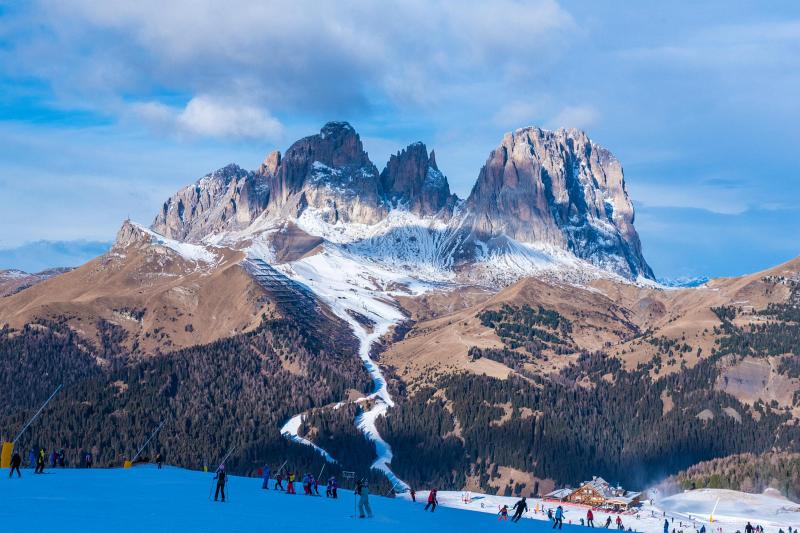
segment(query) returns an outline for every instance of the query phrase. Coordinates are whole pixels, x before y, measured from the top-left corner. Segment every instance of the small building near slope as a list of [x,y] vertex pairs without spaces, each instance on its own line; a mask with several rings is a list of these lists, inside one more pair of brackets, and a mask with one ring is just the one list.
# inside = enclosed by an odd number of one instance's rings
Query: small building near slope
[[552,492],[544,497],[547,499],[588,506],[595,508],[612,509],[616,511],[625,511],[639,505],[642,494],[638,492],[629,492],[619,486],[613,487],[601,477],[593,477],[591,481],[584,482],[576,489],[562,489]]

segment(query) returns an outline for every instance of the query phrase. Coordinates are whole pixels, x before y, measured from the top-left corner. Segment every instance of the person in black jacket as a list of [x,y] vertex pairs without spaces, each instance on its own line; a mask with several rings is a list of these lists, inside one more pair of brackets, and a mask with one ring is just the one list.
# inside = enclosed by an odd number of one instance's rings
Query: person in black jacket
[[22,459],[18,452],[14,452],[14,453],[11,459],[11,466],[9,474],[9,478],[11,478],[15,470],[20,478],[21,476],[20,467]]
[[511,521],[514,522],[518,522],[524,512],[528,510],[528,508],[525,497],[522,497],[522,499],[515,503],[513,507],[512,507],[515,511]]
[[157,468],[160,469],[162,468],[163,458],[161,453],[159,452],[158,452],[155,459],[157,464]]
[[221,493],[221,500],[224,504],[225,500],[225,492],[224,490],[226,482],[226,476],[225,469],[224,465],[220,465],[219,469],[217,471],[215,478],[217,481],[216,489],[214,499],[216,502]]

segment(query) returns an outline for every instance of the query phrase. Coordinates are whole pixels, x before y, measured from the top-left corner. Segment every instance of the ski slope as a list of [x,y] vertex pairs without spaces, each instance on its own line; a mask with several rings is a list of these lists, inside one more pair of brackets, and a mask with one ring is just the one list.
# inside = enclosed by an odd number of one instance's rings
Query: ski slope
[[[701,489],[681,493],[657,500],[652,504],[646,500],[636,512],[622,514],[593,510],[595,523],[600,528],[610,516],[613,530],[617,516],[621,516],[624,526],[643,533],[663,533],[663,524],[666,517],[670,522],[670,530],[694,533],[704,524],[708,533],[733,533],[743,531],[747,521],[765,528],[766,533],[776,533],[779,528],[797,527],[800,522],[800,506],[778,494],[752,494],[720,489]],[[502,505],[512,506],[520,498],[489,495],[460,491],[438,491],[438,500],[443,507],[495,514]],[[525,516],[533,520],[548,521],[547,509],[555,510],[557,503],[536,498],[527,498],[530,511]],[[587,507],[562,503],[565,513],[564,524],[578,524],[586,515]],[[428,491],[417,491],[417,499],[423,501],[427,499]],[[712,524],[709,518],[719,497],[719,501]],[[409,494],[402,494],[400,498],[410,501]]]
[[[39,476],[23,469],[23,478],[9,479],[6,469],[0,470],[0,530],[4,533],[140,533],[212,532],[217,533],[311,531],[331,533],[364,531],[431,533],[482,531],[495,527],[511,527],[511,524],[498,524],[494,516],[440,507],[434,514],[423,512],[423,505],[371,495],[369,499],[375,518],[362,520],[353,518],[354,497],[351,492],[341,489],[337,500],[302,495],[302,486],[295,484],[300,494],[292,496],[279,491],[261,489],[261,479],[231,476],[228,487],[229,501],[223,504],[210,501],[209,493],[213,485],[212,474],[169,467],[159,470],[151,466],[141,466],[131,469],[56,469]],[[524,530],[543,533],[550,528],[544,521],[525,521]],[[578,528],[565,526],[567,532],[578,533]]]

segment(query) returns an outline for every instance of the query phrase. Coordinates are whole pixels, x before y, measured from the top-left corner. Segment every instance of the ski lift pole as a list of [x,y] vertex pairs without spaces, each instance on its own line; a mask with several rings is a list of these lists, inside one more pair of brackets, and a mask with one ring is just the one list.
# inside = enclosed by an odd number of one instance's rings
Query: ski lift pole
[[[219,463],[220,464],[218,465],[223,465],[236,448],[236,445],[234,445],[223,458]],[[217,471],[219,470],[219,466],[218,466],[216,470]]]
[[135,462],[135,461],[152,439],[156,435],[163,425],[164,425],[165,421],[162,421],[159,425],[149,437],[138,451],[131,460],[131,463]]
[[17,435],[12,442],[14,445],[27,429],[39,415],[47,405],[55,396],[59,392],[63,385],[64,384],[60,384],[50,396],[42,405],[39,409],[33,416],[24,426]]

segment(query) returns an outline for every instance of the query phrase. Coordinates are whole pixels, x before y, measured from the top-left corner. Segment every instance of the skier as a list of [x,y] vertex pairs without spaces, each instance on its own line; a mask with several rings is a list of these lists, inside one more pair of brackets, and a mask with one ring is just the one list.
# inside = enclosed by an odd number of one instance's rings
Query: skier
[[158,452],[155,459],[157,464],[157,468],[160,469],[162,468],[163,458],[161,453],[159,452]]
[[437,498],[437,489],[433,488],[429,493],[428,499],[424,511],[427,511],[430,506],[431,512],[435,512],[435,509],[438,503]]
[[337,492],[338,486],[337,481],[335,477],[332,477],[331,480],[332,484],[331,485],[331,490],[333,499],[337,499],[338,497]]
[[279,471],[276,475],[276,481],[275,483],[274,490],[279,490],[279,488],[282,492],[284,489],[283,484],[282,486],[283,480],[283,474]]
[[608,516],[604,525],[605,528],[608,529],[610,527],[612,520],[610,516]]
[[665,518],[663,526],[663,529],[664,533],[669,533],[669,525],[670,527],[669,521]]
[[303,477],[302,482],[305,496],[306,495],[311,495],[311,485],[310,476],[307,472]]
[[319,481],[313,475],[311,476],[313,491],[316,496],[320,496],[319,491],[318,484],[319,486]]
[[291,472],[288,475],[287,482],[287,486],[286,493],[289,494],[295,494],[294,483],[295,477],[296,477],[295,473]]
[[269,465],[265,465],[263,468],[263,478],[262,489],[268,489],[269,487],[270,473],[270,469]]
[[620,530],[624,530],[624,528],[622,520],[620,515],[618,515],[616,519],[616,524],[618,529]]
[[225,500],[225,494],[226,474],[224,464],[221,464],[218,469],[214,478],[217,481],[214,499],[216,502],[221,493],[221,500],[224,504]]
[[747,522],[745,529],[745,533],[754,533],[754,529],[750,522]]
[[498,521],[507,521],[508,519],[508,506],[506,505],[502,505],[504,506],[500,509],[499,514]]
[[372,511],[369,502],[369,491],[367,482],[365,480],[361,480],[358,484],[357,489],[357,493],[359,496],[359,502],[358,506],[360,514],[360,518],[365,518],[365,509],[366,511],[366,517],[371,518],[373,517]]
[[65,466],[65,452],[63,448],[58,452],[58,456],[57,458],[59,467],[64,468]]
[[86,468],[92,468],[93,464],[93,457],[91,452],[87,452],[86,457]]
[[35,473],[44,473],[45,461],[46,454],[44,448],[40,448],[37,460],[36,466]]
[[412,487],[410,490],[410,495],[413,503],[414,502],[415,504],[416,500],[416,493],[414,489]]
[[20,478],[21,476],[20,467],[22,459],[18,452],[14,452],[14,453],[11,459],[10,469],[9,474],[9,478],[11,478],[15,470]]
[[587,518],[586,516],[587,522],[587,526],[594,528],[594,523],[593,519],[594,519],[592,508],[587,511]]
[[513,505],[512,509],[515,509],[515,512],[511,521],[515,523],[519,521],[523,513],[528,510],[528,508],[525,497],[521,497],[523,498],[517,502]]
[[551,522],[554,520],[553,513],[552,509],[549,509],[548,507],[547,514],[548,518]]
[[563,521],[563,514],[564,514],[562,506],[559,505],[556,510],[554,517],[554,520],[552,528],[554,529],[558,526],[558,529],[562,529]]

